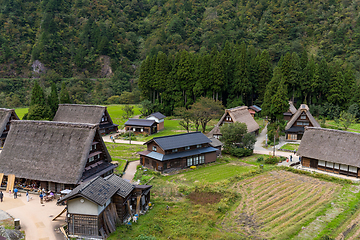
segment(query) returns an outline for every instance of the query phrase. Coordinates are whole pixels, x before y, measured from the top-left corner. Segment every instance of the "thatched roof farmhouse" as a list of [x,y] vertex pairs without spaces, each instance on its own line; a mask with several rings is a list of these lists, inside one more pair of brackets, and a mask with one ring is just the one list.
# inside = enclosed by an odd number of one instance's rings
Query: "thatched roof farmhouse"
[[0,108],[0,147],[4,147],[3,146],[9,130],[10,128],[10,124],[11,120],[19,120],[19,118],[16,114],[14,109],[10,109]]
[[304,134],[297,153],[301,158],[302,166],[346,175],[358,177],[360,176],[360,149],[357,145],[360,140],[360,134],[356,133],[330,129],[307,127]]
[[285,128],[286,138],[286,140],[290,141],[301,140],[304,132],[304,127],[320,127],[320,125],[311,114],[309,110],[309,107],[305,104],[301,104],[300,108],[295,113],[287,124]]
[[114,124],[105,106],[91,105],[66,104],[59,104],[59,107],[53,120],[53,121],[60,122],[86,123],[93,124],[99,124],[100,132],[102,134],[107,134],[112,132],[116,132],[118,128],[116,127],[119,125]]
[[78,184],[89,180],[97,176],[105,176],[113,172],[116,165],[111,164],[111,158],[101,137],[97,125],[93,124],[56,122],[46,121],[24,121],[16,120],[12,122],[11,127],[0,157],[0,172],[7,176],[13,174],[17,179],[17,184],[22,186],[29,185],[28,181],[36,182],[36,186],[58,192],[66,188],[72,188]]
[[222,135],[220,131],[220,127],[225,123],[229,123],[238,122],[245,123],[247,126],[247,130],[249,133],[254,132],[252,133],[258,134],[259,126],[252,116],[251,115],[248,110],[248,107],[244,106],[240,106],[238,107],[233,108],[229,109],[226,109],[224,114],[217,124],[207,135],[209,137],[213,137],[218,138]]

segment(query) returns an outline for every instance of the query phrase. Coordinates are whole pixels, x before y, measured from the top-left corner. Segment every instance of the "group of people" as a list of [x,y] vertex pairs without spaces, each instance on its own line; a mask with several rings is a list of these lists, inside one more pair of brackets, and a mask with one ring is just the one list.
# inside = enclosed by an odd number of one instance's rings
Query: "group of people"
[[[40,203],[43,204],[44,197],[46,197],[45,190],[41,190],[40,193],[39,197],[40,199]],[[14,199],[16,199],[18,196],[18,189],[14,187],[13,194]],[[29,195],[29,191],[26,191],[26,198],[28,203],[30,199],[32,199],[33,198]],[[3,202],[4,198],[4,194],[1,190],[0,192],[0,202]],[[51,191],[49,191],[48,195],[51,199],[52,198],[54,197],[54,193]],[[9,192],[10,196],[11,194],[11,189]]]

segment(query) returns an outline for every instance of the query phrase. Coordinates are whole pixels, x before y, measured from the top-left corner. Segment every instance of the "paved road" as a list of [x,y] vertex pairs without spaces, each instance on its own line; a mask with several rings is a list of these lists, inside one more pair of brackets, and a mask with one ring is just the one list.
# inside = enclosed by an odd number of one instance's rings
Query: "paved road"
[[[113,134],[109,135],[103,136],[103,141],[106,142],[114,142],[110,139],[110,135],[111,136],[116,134]],[[129,144],[129,140],[123,140],[117,139],[116,138],[115,143],[118,143]],[[131,141],[131,144],[142,145],[146,142],[135,141]]]
[[52,218],[61,212],[64,208],[64,206],[56,206],[56,201],[52,201],[41,205],[39,200],[39,196],[30,194],[33,199],[28,202],[26,200],[25,193],[22,193],[22,196],[15,199],[7,193],[4,194],[4,201],[0,203],[0,209],[9,213],[12,217],[20,219],[21,230],[25,231],[26,239],[33,240],[63,240],[65,239],[59,231],[54,230],[65,224],[65,213],[55,221],[53,223]]
[[[263,143],[265,140],[267,132],[267,125],[262,131],[257,138],[257,140],[254,146],[254,153],[261,154],[273,155],[273,148],[269,149],[267,149],[263,147]],[[283,162],[278,165],[283,165],[287,166],[291,164],[291,163],[298,162],[300,158],[293,153],[289,152],[278,151],[276,148],[275,155],[279,156],[283,156],[289,159],[291,154],[293,157],[293,162]]]
[[137,166],[140,165],[140,160],[136,160],[138,161],[133,161],[129,163],[124,175],[123,174],[122,178],[127,180],[131,182],[133,182],[133,179],[137,169]]

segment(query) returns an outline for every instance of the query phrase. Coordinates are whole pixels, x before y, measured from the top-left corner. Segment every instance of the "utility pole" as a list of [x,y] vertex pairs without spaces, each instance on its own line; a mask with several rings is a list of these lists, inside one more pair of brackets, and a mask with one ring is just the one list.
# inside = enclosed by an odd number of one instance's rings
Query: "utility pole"
[[131,144],[131,128],[129,128],[129,144]]
[[274,140],[273,144],[274,144],[273,152],[273,156],[275,156],[275,144],[276,138],[276,134],[274,134]]

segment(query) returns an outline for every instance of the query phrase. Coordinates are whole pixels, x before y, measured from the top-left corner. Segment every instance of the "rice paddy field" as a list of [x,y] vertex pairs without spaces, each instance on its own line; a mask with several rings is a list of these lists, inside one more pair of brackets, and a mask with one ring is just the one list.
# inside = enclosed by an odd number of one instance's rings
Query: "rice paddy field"
[[262,170],[258,167],[261,163],[256,160],[261,154],[239,159],[224,155],[218,162],[200,167],[194,170],[187,169],[167,176],[163,176],[148,170],[140,169],[139,179],[155,177],[150,183],[153,187],[151,194],[152,209],[146,214],[140,217],[138,223],[132,223],[131,227],[122,225],[109,239],[159,239],[285,239],[360,239],[360,185],[339,181],[333,181],[320,177],[313,177],[310,173],[286,171],[282,168],[266,164]]

